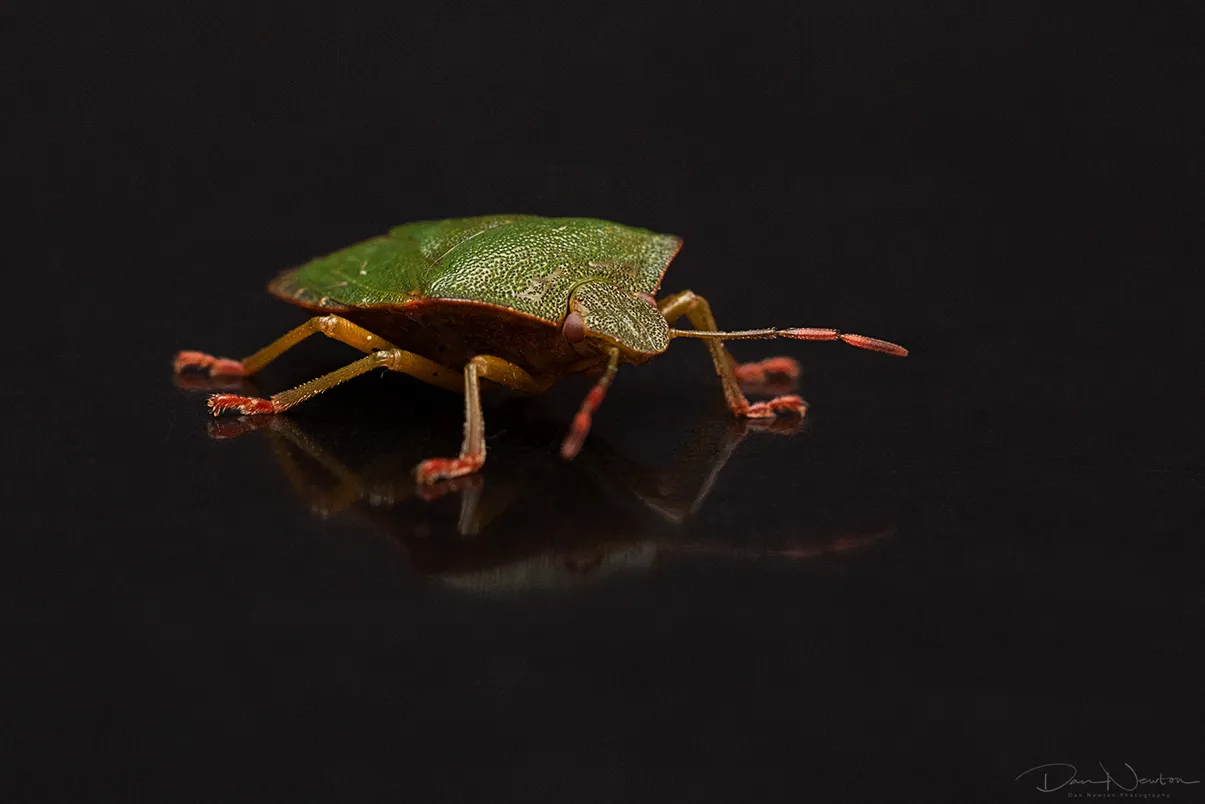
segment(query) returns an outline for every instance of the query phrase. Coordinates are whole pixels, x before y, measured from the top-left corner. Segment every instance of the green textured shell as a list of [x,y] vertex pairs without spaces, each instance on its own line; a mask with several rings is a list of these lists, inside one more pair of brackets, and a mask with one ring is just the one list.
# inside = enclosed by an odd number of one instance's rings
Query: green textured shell
[[634,293],[655,293],[665,271],[682,243],[678,237],[591,218],[548,218],[530,215],[496,215],[412,223],[393,228],[389,233],[346,248],[281,274],[268,287],[277,295],[303,305],[331,309],[373,306],[398,306],[424,299],[443,299],[496,305],[552,322],[562,321],[574,286],[599,280]]

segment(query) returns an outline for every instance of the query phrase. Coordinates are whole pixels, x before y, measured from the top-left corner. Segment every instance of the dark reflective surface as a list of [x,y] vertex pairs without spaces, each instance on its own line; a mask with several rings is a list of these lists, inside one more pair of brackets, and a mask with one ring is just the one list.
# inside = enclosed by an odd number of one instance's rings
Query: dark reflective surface
[[[487,406],[490,461],[479,481],[429,501],[414,495],[409,472],[416,460],[459,442],[460,401],[399,377],[367,378],[265,428],[206,416],[201,393],[174,388],[161,355],[147,355],[142,413],[107,407],[82,429],[45,412],[63,438],[17,433],[48,475],[35,490],[14,579],[25,695],[17,704],[26,768],[38,789],[59,789],[53,768],[70,757],[96,785],[175,792],[180,798],[255,797],[260,789],[306,798],[412,795],[420,798],[497,799],[526,794],[601,800],[668,789],[684,797],[792,796],[802,789],[836,800],[902,790],[1040,795],[1013,782],[1014,775],[1045,760],[1089,764],[1098,755],[1190,777],[1196,758],[1181,737],[1199,716],[1200,614],[1200,477],[1188,468],[1123,467],[1059,453],[1080,409],[1046,408],[1047,430],[935,421],[921,409],[925,357],[899,375],[873,361],[810,360],[812,416],[800,433],[745,432],[728,418],[701,348],[659,372],[633,372],[616,391],[579,461],[564,465],[555,452],[581,390],[571,387],[540,400],[494,399]],[[135,785],[121,768],[133,761],[155,770]],[[975,414],[976,423],[1009,415],[998,406]]]
[[[792,436],[803,428],[799,417],[753,422],[734,419],[719,401],[688,427],[686,444],[663,466],[643,466],[619,454],[598,438],[578,461],[563,462],[556,453],[565,427],[545,421],[523,421],[520,410],[494,410],[498,430],[489,447],[489,472],[428,486],[416,486],[413,467],[442,443],[428,427],[403,427],[381,415],[381,407],[354,403],[319,420],[298,421],[295,417],[242,417],[209,423],[209,436],[223,440],[261,429],[282,472],[309,513],[323,520],[344,516],[395,539],[412,571],[461,589],[503,592],[569,586],[624,571],[649,571],[663,554],[682,553],[751,560],[766,558],[803,559],[866,548],[893,535],[895,526],[874,509],[873,493],[848,502],[849,526],[863,532],[845,532],[800,518],[800,526],[785,533],[738,529],[696,532],[679,527],[701,508],[732,453],[753,430]],[[794,501],[803,512],[809,508],[805,499]]]
[[[1202,779],[1205,451],[1199,310],[1201,158],[1194,25],[1177,19],[1004,6],[948,11],[891,5],[681,11],[656,5],[594,13],[570,4],[498,16],[447,7],[284,14],[240,5],[195,16],[157,7],[85,18],[43,10],[17,48],[8,118],[29,141],[10,161],[3,185],[19,194],[9,263],[3,473],[6,801],[1050,801],[1022,771],[1044,763],[1072,763],[1088,781],[1110,771]],[[659,361],[620,371],[579,460],[565,465],[555,450],[589,383],[573,379],[539,399],[492,398],[485,407],[490,460],[480,478],[428,501],[413,493],[408,470],[422,457],[455,454],[462,430],[461,400],[398,375],[365,376],[262,428],[207,417],[203,390],[175,387],[168,363],[180,347],[244,355],[303,320],[261,291],[275,271],[411,219],[507,211],[601,216],[685,237],[663,289],[706,294],[721,326],[837,326],[905,344],[905,361],[831,344],[733,344],[742,361],[786,351],[804,364],[800,392],[813,406],[799,433],[744,431],[727,417],[702,343],[678,343]],[[349,361],[345,346],[308,342],[255,379],[261,393],[273,393]],[[1198,801],[1200,786],[1163,788],[1173,801]]]

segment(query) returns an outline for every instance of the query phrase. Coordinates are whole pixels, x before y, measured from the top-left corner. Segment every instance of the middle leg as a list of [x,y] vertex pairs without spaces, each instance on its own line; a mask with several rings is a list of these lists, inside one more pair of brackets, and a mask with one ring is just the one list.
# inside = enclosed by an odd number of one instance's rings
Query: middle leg
[[267,399],[226,394],[217,394],[209,397],[209,408],[215,416],[228,411],[237,411],[244,414],[280,413],[337,385],[377,368],[385,368],[410,375],[429,383],[453,391],[462,391],[461,379],[454,371],[417,354],[394,348],[374,352],[348,365]]
[[477,355],[464,368],[464,388],[465,412],[464,439],[459,457],[453,458],[434,458],[423,461],[416,468],[416,476],[419,484],[427,484],[440,480],[458,477],[477,471],[484,464],[486,450],[480,394],[480,379],[486,379],[526,394],[540,394],[552,384],[552,379],[537,379],[520,367],[501,358],[488,355]]

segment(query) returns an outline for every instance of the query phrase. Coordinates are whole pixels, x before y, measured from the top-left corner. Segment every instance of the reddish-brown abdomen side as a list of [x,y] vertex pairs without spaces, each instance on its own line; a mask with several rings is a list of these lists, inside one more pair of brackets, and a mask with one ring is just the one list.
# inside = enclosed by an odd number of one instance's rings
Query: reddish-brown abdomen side
[[303,302],[297,298],[280,297],[319,314],[335,313],[386,339],[399,348],[414,352],[451,368],[461,368],[476,355],[493,355],[515,363],[534,375],[561,375],[568,368],[597,355],[600,361],[606,359],[588,344],[575,345],[566,340],[559,326],[539,318],[495,305],[439,299],[420,299],[405,304],[356,307],[338,307]]

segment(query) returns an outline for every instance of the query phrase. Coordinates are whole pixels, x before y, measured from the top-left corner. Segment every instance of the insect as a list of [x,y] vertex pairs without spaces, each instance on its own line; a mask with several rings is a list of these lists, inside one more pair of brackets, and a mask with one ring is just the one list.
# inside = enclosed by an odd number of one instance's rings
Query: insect
[[[740,385],[774,376],[797,377],[798,363],[781,357],[741,366],[726,351],[722,340],[782,338],[833,341],[904,357],[908,351],[893,343],[831,329],[802,328],[719,331],[707,300],[688,290],[659,299],[654,296],[682,241],[677,237],[597,219],[496,215],[411,223],[279,274],[267,287],[273,295],[316,313],[313,318],[240,361],[195,351],[179,351],[174,360],[175,372],[204,371],[215,377],[253,375],[310,335],[320,333],[368,354],[355,362],[267,399],[223,393],[208,398],[211,413],[273,414],[282,412],[330,388],[377,368],[392,369],[465,396],[465,431],[459,457],[425,459],[415,469],[419,484],[457,477],[479,470],[487,457],[480,390],[493,384],[531,395],[542,393],[562,376],[583,373],[599,376],[574,418],[560,452],[571,460],[579,451],[620,364],[640,364],[665,351],[675,338],[705,338],[729,408],[738,416],[757,418],[804,414],[807,406],[799,396],[785,395],[751,404]],[[670,328],[685,315],[694,329]]]

